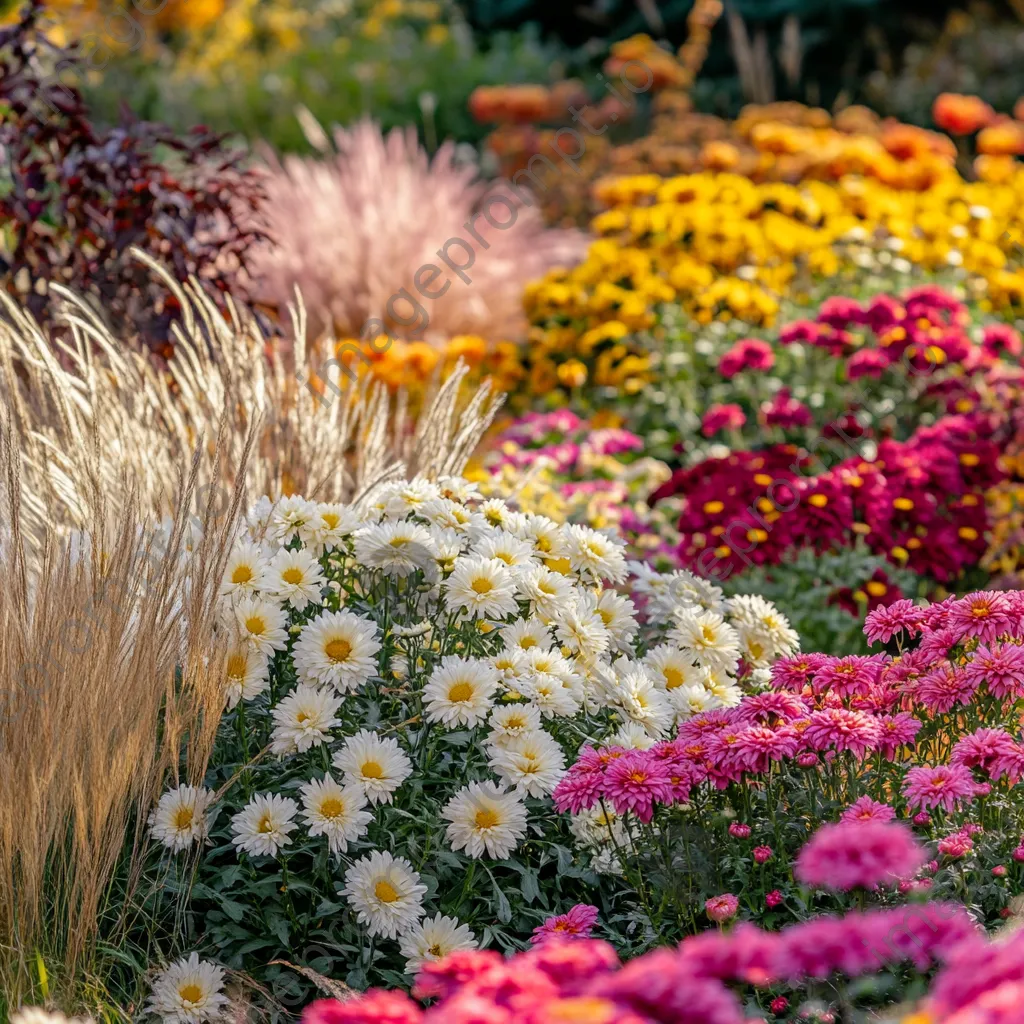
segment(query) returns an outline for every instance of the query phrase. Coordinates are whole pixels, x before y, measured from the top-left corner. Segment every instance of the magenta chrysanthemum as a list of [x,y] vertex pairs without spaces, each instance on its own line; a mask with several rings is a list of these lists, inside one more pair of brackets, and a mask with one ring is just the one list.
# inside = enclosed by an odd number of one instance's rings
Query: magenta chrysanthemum
[[822,826],[800,851],[794,869],[794,876],[801,882],[811,887],[847,891],[857,888],[870,889],[883,884],[890,884],[914,874],[926,860],[925,853],[905,826],[877,821],[859,823],[849,822]]
[[540,944],[553,938],[570,939],[580,939],[589,937],[598,919],[599,912],[597,907],[585,904],[577,904],[564,914],[550,917],[534,930],[531,939],[532,944]]
[[911,809],[935,808],[940,807],[950,812],[959,804],[972,799],[975,794],[975,785],[969,769],[961,765],[941,765],[936,767],[920,766],[909,769],[905,778],[902,791]]
[[674,796],[671,775],[665,762],[650,756],[648,751],[629,751],[611,763],[605,773],[605,794],[618,814],[632,812],[643,822],[651,821],[655,802],[669,804],[673,802]]
[[887,823],[895,818],[896,811],[890,806],[879,802],[866,795],[861,797],[846,809],[840,817],[840,822],[845,823],[851,822],[862,823],[871,821]]
[[910,599],[900,599],[887,606],[880,606],[867,615],[863,631],[870,644],[884,643],[891,639],[896,633],[905,631],[912,635],[919,629],[921,620],[921,611]]
[[850,751],[857,757],[862,757],[876,746],[880,739],[879,723],[869,715],[839,707],[814,712],[810,718],[810,724],[803,732],[804,742],[814,750]]

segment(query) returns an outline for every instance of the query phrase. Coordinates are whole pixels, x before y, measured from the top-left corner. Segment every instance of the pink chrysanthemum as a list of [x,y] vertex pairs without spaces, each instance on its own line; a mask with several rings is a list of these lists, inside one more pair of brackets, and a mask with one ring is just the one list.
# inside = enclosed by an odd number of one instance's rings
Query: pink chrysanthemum
[[778,659],[772,667],[772,684],[776,689],[787,690],[799,693],[809,684],[811,679],[829,656],[818,653],[806,653]]
[[812,686],[816,693],[829,692],[843,698],[858,694],[867,694],[877,680],[880,667],[877,660],[860,656],[849,656],[841,658],[829,658],[818,670],[813,677]]
[[859,758],[875,748],[882,737],[878,722],[870,715],[837,707],[814,712],[810,718],[810,724],[803,732],[804,741],[808,747],[819,751],[832,749],[837,752],[850,751]]
[[642,821],[649,822],[653,816],[654,803],[672,804],[674,800],[671,776],[666,764],[646,751],[631,750],[611,763],[605,773],[605,793],[617,813],[621,814],[631,811]]
[[1016,698],[1024,695],[1024,647],[1008,644],[990,646],[981,645],[976,649],[971,659],[962,670],[964,677],[972,682],[975,687],[980,686],[982,682],[986,683],[989,693],[998,698]]
[[913,742],[922,725],[921,721],[907,712],[899,712],[893,715],[881,715],[876,718],[880,728],[880,738],[879,749],[887,759],[892,760],[898,749]]
[[776,690],[748,696],[735,709],[734,721],[747,725],[764,725],[774,727],[807,717],[810,709],[805,701],[795,694],[781,690]]
[[811,887],[847,891],[857,888],[870,889],[882,884],[889,884],[914,875],[927,858],[906,826],[875,821],[860,823],[845,822],[822,826],[801,850],[794,865],[794,875],[799,881]]
[[877,801],[866,795],[861,797],[846,809],[839,818],[841,823],[888,822],[894,819],[896,812],[891,806]]
[[972,701],[978,685],[963,671],[947,663],[943,663],[918,681],[914,691],[915,697],[932,713],[946,713],[959,704],[965,706]]
[[962,802],[971,800],[975,794],[975,786],[969,769],[961,765],[941,765],[936,767],[920,766],[909,769],[905,778],[902,791],[911,809],[940,808],[951,811]]
[[949,627],[958,633],[959,638],[976,638],[989,645],[1001,634],[1008,630],[1012,621],[1006,596],[998,591],[982,591],[969,594],[953,604],[949,609],[947,621]]
[[938,849],[940,853],[952,859],[960,859],[967,855],[973,848],[973,841],[970,836],[960,832],[939,841]]
[[917,653],[922,660],[928,663],[946,659],[950,650],[961,637],[955,629],[943,628],[933,631],[925,632],[917,649]]
[[694,716],[681,724],[678,731],[678,740],[687,744],[707,739],[733,723],[734,716],[731,710],[715,709]]
[[344,1002],[331,999],[316,1000],[307,1006],[302,1015],[302,1024],[418,1024],[423,1018],[423,1011],[404,992],[371,989],[353,1000]]
[[710,898],[705,901],[705,910],[709,918],[717,923],[722,923],[733,918],[738,911],[739,901],[737,897],[727,893]]
[[589,938],[599,916],[599,911],[597,907],[585,904],[577,904],[564,914],[550,917],[534,930],[531,939],[532,944],[538,944],[546,942],[553,938],[570,939]]
[[977,768],[988,773],[997,764],[1015,761],[1018,748],[1011,734],[999,729],[981,728],[959,740],[954,747],[950,757],[950,764],[962,765],[968,768]]
[[887,606],[880,606],[867,615],[863,631],[870,644],[884,643],[891,639],[896,633],[905,631],[909,635],[913,635],[920,629],[921,611],[912,600],[900,599]]
[[795,755],[800,745],[800,740],[794,731],[786,726],[775,729],[762,725],[752,725],[738,733],[728,756],[729,765],[747,772],[766,772],[772,761],[778,761]]

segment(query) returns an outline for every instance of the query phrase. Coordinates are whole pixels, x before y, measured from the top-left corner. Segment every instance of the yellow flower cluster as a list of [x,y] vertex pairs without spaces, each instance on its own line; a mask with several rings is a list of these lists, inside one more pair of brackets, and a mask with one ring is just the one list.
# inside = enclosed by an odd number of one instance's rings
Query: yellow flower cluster
[[665,179],[653,174],[606,179],[596,185],[597,197],[608,209],[594,218],[591,229],[598,237],[582,264],[569,271],[555,271],[526,289],[525,304],[533,328],[522,371],[532,394],[560,385],[569,388],[590,384],[633,393],[645,386],[648,358],[630,339],[631,333],[653,327],[658,303],[675,302],[700,323],[737,319],[757,325],[773,325],[782,295],[801,295],[815,278],[834,275],[845,266],[876,260],[879,270],[896,259],[928,269],[962,267],[967,287],[984,309],[1024,306],[1024,271],[1012,266],[1009,258],[1024,237],[1024,212],[1018,200],[1024,185],[1024,167],[1016,164],[1007,180],[966,182],[950,167],[928,190],[896,189],[868,177],[848,176],[835,183],[811,180],[795,185],[776,182],[756,183],[740,175],[707,172]]

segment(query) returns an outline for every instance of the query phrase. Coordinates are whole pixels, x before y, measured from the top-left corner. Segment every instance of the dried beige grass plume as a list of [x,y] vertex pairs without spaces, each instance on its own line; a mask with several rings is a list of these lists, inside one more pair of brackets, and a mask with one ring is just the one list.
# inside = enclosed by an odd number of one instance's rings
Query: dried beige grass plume
[[[363,326],[373,317],[385,322],[393,336],[411,337],[422,322],[405,298],[394,304],[398,322],[389,316],[388,303],[405,288],[430,315],[425,340],[445,339],[462,334],[479,335],[491,341],[519,339],[527,330],[521,303],[524,285],[556,266],[572,266],[585,254],[584,235],[545,227],[537,207],[520,205],[514,222],[507,229],[495,228],[475,213],[491,189],[515,201],[516,191],[477,179],[476,167],[457,165],[453,145],[444,143],[431,160],[419,145],[414,128],[392,130],[385,139],[377,125],[365,120],[348,130],[334,129],[334,151],[327,146],[325,132],[317,136],[326,150],[323,159],[271,157],[261,226],[272,241],[254,253],[250,268],[256,280],[255,294],[264,302],[283,308],[298,287],[317,326],[333,326],[339,337],[363,337]],[[474,249],[474,264],[466,270],[469,284],[445,267],[437,253],[453,236],[462,238]],[[438,291],[450,280],[446,293],[430,300],[415,290],[416,271],[427,263],[437,266],[444,274],[426,283],[425,290]],[[469,263],[469,256],[456,245],[449,251],[455,264]],[[499,225],[511,214],[496,207],[492,216]],[[482,242],[476,241],[465,225],[472,217]]]
[[384,480],[460,472],[503,401],[485,383],[466,403],[460,387],[466,370],[462,366],[427,398],[414,422],[404,392],[392,398],[384,386],[367,378],[318,394],[298,382],[293,368],[321,364],[331,345],[325,338],[307,348],[303,308],[294,304],[296,344],[286,357],[240,309],[225,319],[195,282],[183,290],[165,275],[183,308],[173,355],[165,369],[144,348],[114,339],[98,316],[84,303],[64,290],[67,341],[52,340],[22,308],[0,292],[0,397],[11,418],[23,456],[22,510],[33,537],[54,523],[81,530],[101,506],[119,507],[123,499],[122,476],[127,472],[141,509],[167,515],[176,499],[178,471],[202,438],[210,454],[219,445],[219,470],[202,476],[199,494],[223,505],[251,429],[256,431],[246,477],[249,498],[295,493],[332,500],[357,501]]
[[155,799],[185,764],[185,782],[202,781],[224,704],[224,654],[214,633],[215,600],[243,503],[240,481],[220,518],[203,515],[199,540],[188,554],[184,544],[199,474],[199,456],[180,475],[175,525],[169,532],[155,531],[126,478],[118,481],[127,491],[117,511],[99,505],[87,524],[89,545],[62,543],[54,528],[45,529],[30,552],[20,514],[21,461],[9,429],[0,436],[0,498],[9,533],[0,550],[0,840],[0,1002],[12,1007],[37,998],[40,962],[47,964],[50,996],[66,1007],[104,998],[101,941],[116,947],[138,900],[146,815]]

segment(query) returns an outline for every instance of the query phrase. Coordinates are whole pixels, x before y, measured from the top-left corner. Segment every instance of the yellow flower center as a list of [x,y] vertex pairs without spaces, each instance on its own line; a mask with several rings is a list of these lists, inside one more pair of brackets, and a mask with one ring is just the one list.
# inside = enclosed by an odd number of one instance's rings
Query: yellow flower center
[[506,727],[510,730],[517,729],[521,729],[525,727],[525,720],[522,718],[513,716],[508,719]]
[[914,503],[912,499],[900,497],[893,500],[893,505],[897,510],[906,511],[912,510],[914,507]]
[[529,636],[525,636],[520,641],[519,645],[523,650],[527,650],[537,646],[537,642],[535,638]]
[[390,544],[393,548],[398,548],[407,544],[410,542],[410,538],[397,536],[391,539]]
[[685,680],[682,671],[676,668],[669,667],[662,670],[666,681],[666,689],[671,690],[679,687],[683,685]]
[[501,819],[495,810],[488,808],[477,810],[474,820],[476,827],[480,829],[486,829],[491,828],[498,824]]
[[362,766],[361,771],[362,776],[366,778],[377,779],[381,779],[385,776],[382,767],[377,761],[366,761]]
[[815,507],[822,508],[828,504],[828,497],[823,494],[813,494],[808,499],[809,504]]
[[552,545],[550,539],[542,536],[537,539],[535,545],[538,551],[546,553],[552,551]]
[[443,950],[440,943],[435,943],[426,949],[427,955],[440,959],[443,955]]
[[603,622],[607,627],[612,621],[614,616],[612,611],[605,609],[598,609],[598,613]]
[[707,501],[703,506],[703,511],[707,514],[712,515],[720,513],[724,508],[724,503],[718,500]]
[[307,721],[310,720],[310,716],[304,711],[300,711],[296,716],[296,720],[298,724],[302,724]]
[[990,608],[984,605],[972,606],[971,613],[973,617],[980,618],[988,617],[990,614]]
[[294,567],[290,567],[282,573],[282,580],[291,585],[295,585],[301,583],[303,579],[303,574],[300,568]]
[[701,627],[702,636],[705,642],[712,643],[715,641],[715,634],[712,628],[708,624]]
[[472,699],[474,692],[473,686],[467,682],[458,682],[450,688],[448,696],[449,701],[454,702],[464,702]]
[[251,569],[248,565],[238,565],[233,572],[231,578],[232,584],[243,584],[249,582],[253,579],[253,573]]
[[341,816],[344,810],[344,804],[338,797],[328,797],[322,801],[320,808],[320,812],[323,817],[333,819]]
[[485,595],[493,590],[493,584],[487,578],[481,577],[474,580],[471,584],[471,588],[476,594]]
[[327,656],[334,662],[339,663],[346,661],[352,653],[352,645],[346,640],[342,638],[335,638],[327,643],[324,649]]
[[864,586],[870,596],[879,597],[884,595],[887,589],[886,585],[878,581],[870,581]]
[[179,989],[179,995],[182,1001],[187,1003],[196,1004],[202,1000],[203,996],[203,992],[201,987],[194,983],[190,983],[183,986]]
[[267,834],[273,832],[273,825],[269,813],[265,812],[259,819],[256,831],[261,834]]
[[248,618],[245,621],[246,628],[251,635],[262,635],[266,630],[266,623],[262,616],[255,615]]
[[340,518],[337,513],[329,512],[324,512],[321,516],[323,523],[331,530],[336,529],[340,522]]
[[247,658],[242,654],[235,653],[228,658],[227,667],[227,674],[229,678],[238,679],[244,677],[247,667]]
[[179,830],[183,830],[191,828],[194,820],[194,810],[185,806],[176,811],[173,819],[174,827]]
[[388,880],[382,879],[375,884],[374,893],[379,900],[385,903],[393,903],[400,899],[400,894]]

